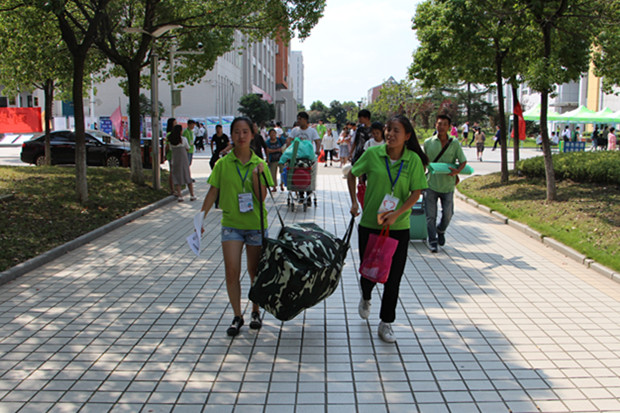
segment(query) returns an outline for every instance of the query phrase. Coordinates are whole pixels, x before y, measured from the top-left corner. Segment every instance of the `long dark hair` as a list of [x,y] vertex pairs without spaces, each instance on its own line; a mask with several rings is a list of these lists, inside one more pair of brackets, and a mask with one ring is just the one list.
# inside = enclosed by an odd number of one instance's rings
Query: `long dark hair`
[[172,130],[174,126],[176,119],[173,117],[169,118],[168,118],[167,122],[166,131],[167,134],[172,132]]
[[168,140],[171,145],[177,145],[181,143],[182,141],[181,134],[182,136],[182,126],[180,125],[175,125],[172,129],[172,130],[169,136],[168,135]]
[[418,141],[417,136],[413,127],[411,123],[407,117],[403,115],[397,115],[388,121],[388,125],[393,122],[399,122],[403,127],[406,134],[410,134],[410,138],[405,143],[406,148],[416,153],[420,158],[424,166],[427,166],[429,162],[428,156],[424,153]]

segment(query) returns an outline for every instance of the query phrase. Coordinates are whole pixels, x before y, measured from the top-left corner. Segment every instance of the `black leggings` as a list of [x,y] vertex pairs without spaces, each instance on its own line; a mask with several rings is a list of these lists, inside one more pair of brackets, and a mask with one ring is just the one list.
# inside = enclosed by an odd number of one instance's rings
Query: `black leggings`
[[[404,230],[390,230],[389,237],[398,240],[399,243],[393,257],[388,280],[384,285],[384,290],[381,305],[380,318],[383,322],[390,323],[395,320],[396,306],[398,301],[400,282],[406,265],[408,245],[410,238],[409,229]],[[379,234],[381,230],[367,228],[360,225],[358,228],[358,234],[360,257],[362,261],[370,233]],[[376,284],[368,279],[361,277],[361,282],[362,295],[365,300],[371,299],[371,293]]]
[[328,157],[329,158],[331,162],[332,160],[333,162],[334,154],[335,149],[330,149],[332,150],[324,150],[325,154],[325,160],[326,162]]

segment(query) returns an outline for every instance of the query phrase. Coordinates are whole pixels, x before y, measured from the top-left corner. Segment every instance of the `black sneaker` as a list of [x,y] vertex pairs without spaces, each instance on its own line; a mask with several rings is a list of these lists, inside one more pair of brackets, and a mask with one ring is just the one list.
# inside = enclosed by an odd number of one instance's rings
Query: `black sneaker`
[[227,335],[233,337],[237,335],[239,332],[242,325],[243,327],[244,322],[243,318],[239,316],[235,316],[230,327],[227,330]]
[[253,311],[251,315],[251,320],[250,325],[249,325],[251,329],[260,329],[262,326],[262,321],[260,317],[260,313],[257,311]]
[[438,251],[438,249],[437,242],[432,242],[429,244],[430,250],[433,253],[437,253]]
[[312,200],[309,196],[306,201],[306,205],[308,206],[312,206]]
[[438,241],[439,246],[444,246],[445,244],[445,234],[443,233],[439,233],[439,231],[437,235]]

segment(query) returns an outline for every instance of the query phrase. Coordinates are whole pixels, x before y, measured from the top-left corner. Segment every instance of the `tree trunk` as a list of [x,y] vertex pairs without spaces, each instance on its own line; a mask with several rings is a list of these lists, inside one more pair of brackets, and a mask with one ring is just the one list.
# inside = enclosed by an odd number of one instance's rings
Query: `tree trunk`
[[84,72],[86,53],[75,53],[73,57],[73,81],[72,96],[74,108],[75,126],[75,153],[76,175],[76,190],[78,202],[85,204],[88,200],[87,171],[85,141],[85,129],[83,99],[83,88]]
[[[142,160],[140,142],[140,67],[134,70],[126,70],[128,77],[129,101],[130,144],[131,152],[131,179],[135,184],[144,185],[145,181],[142,165]],[[157,142],[154,138],[152,142]]]
[[497,51],[495,56],[496,70],[496,80],[498,96],[498,102],[500,129],[500,136],[501,168],[501,183],[508,183],[509,177],[507,159],[506,136],[506,129],[505,108],[504,101],[503,78],[502,69],[503,53],[498,51]]
[[[517,169],[517,164],[519,160],[520,155],[519,154],[519,148],[520,142],[519,135],[520,137],[519,124],[519,118],[516,113],[513,116],[513,125],[514,137],[513,141],[514,149],[513,158],[515,174]],[[513,111],[514,113],[514,108],[519,101],[518,98],[518,88],[513,84],[511,88],[512,89],[513,103]]]
[[45,126],[45,165],[51,165],[51,147],[50,140],[51,126],[53,101],[54,83],[54,79],[46,79],[44,86],[44,100],[45,114],[44,118]]
[[[543,149],[546,177],[547,197],[547,201],[551,202],[556,200],[556,187],[553,163],[551,152],[551,148],[548,135],[547,121],[548,105],[548,90],[544,90],[541,94],[541,114],[540,118],[541,126],[542,143]],[[546,23],[542,26],[544,45],[544,60],[547,62],[551,54],[551,23]]]

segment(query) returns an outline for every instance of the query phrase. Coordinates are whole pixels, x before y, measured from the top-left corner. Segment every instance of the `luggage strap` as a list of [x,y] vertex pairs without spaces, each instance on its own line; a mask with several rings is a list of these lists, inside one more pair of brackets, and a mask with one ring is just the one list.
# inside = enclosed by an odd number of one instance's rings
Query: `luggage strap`
[[[258,194],[260,213],[259,212],[260,218],[261,234],[262,244],[264,247],[265,243],[265,235],[264,237],[265,226],[263,213],[263,209],[262,186],[259,178],[258,183],[259,194]],[[355,221],[355,216],[352,215],[349,224],[345,233],[343,237],[343,243],[341,253],[345,253],[349,247]],[[278,208],[274,197],[269,186],[265,173],[263,171],[262,176],[265,182],[265,186],[272,199],[282,228],[284,228],[285,225]]]

